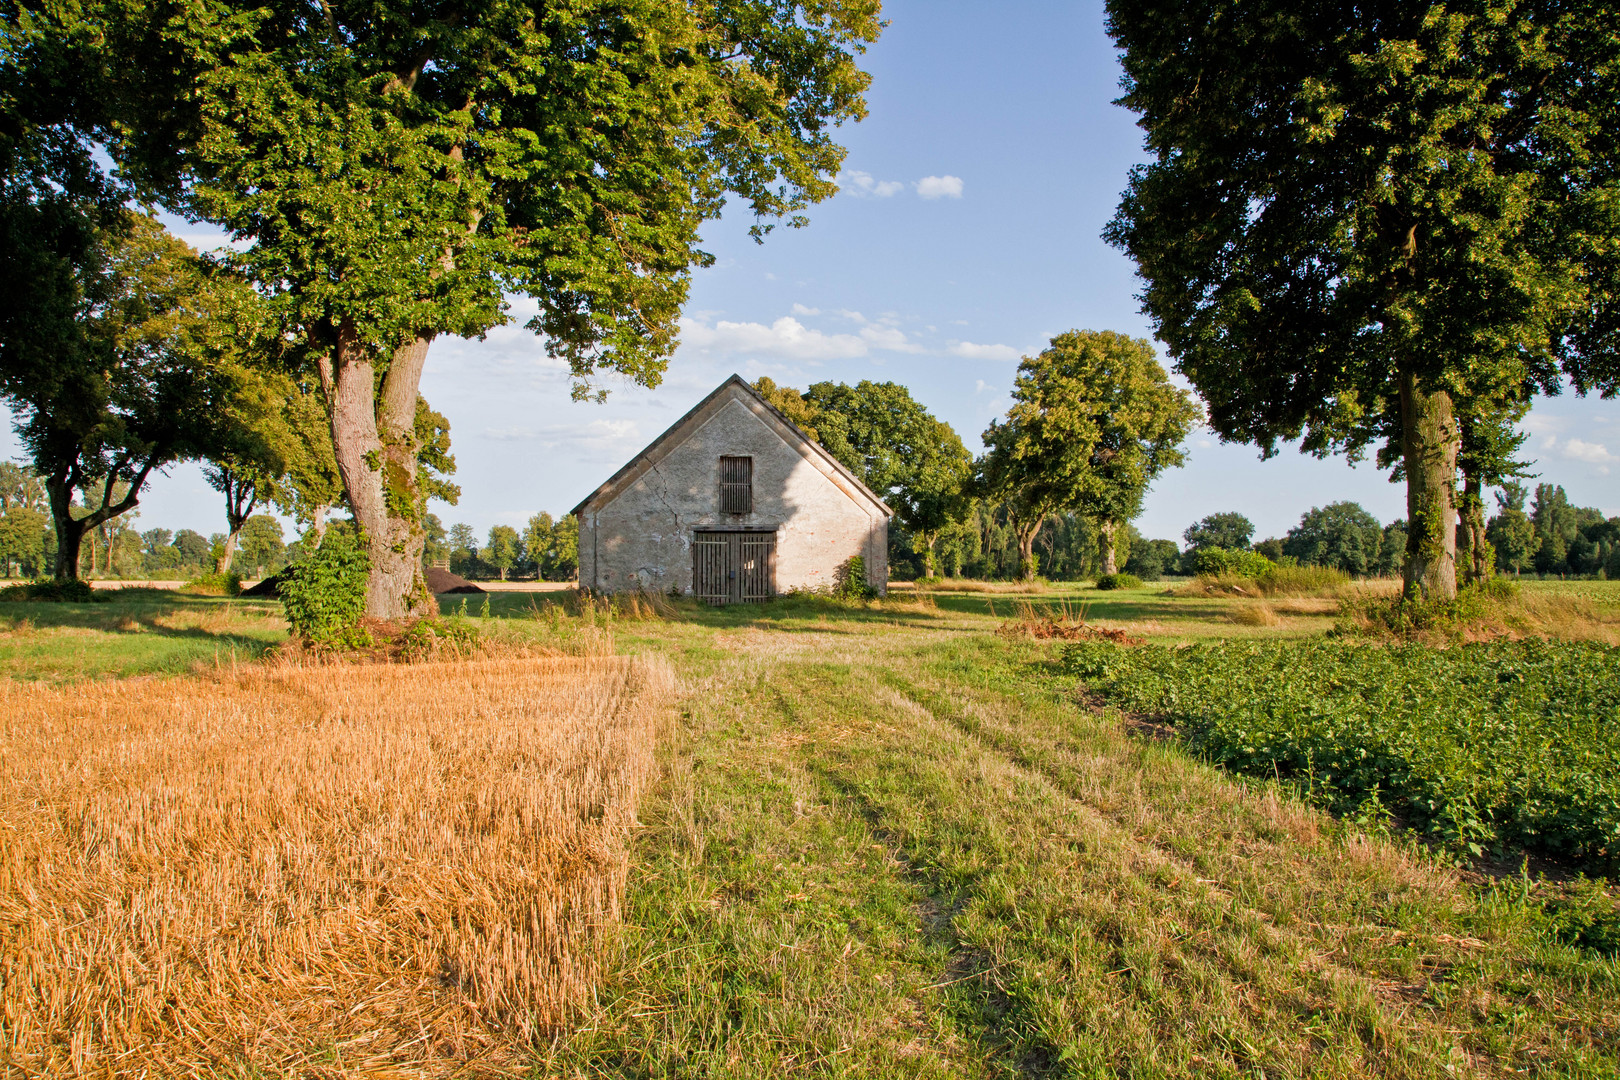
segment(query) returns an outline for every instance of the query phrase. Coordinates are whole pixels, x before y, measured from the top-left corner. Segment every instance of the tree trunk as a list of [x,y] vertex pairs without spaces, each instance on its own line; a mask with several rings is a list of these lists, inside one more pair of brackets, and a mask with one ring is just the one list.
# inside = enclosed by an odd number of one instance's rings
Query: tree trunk
[[1015,522],[1014,529],[1018,544],[1019,558],[1019,579],[1023,581],[1032,581],[1036,576],[1035,554],[1033,550],[1043,519],[1038,517],[1033,523]]
[[935,577],[935,548],[937,540],[937,533],[928,534],[922,551],[924,562],[924,576],[930,578]]
[[79,576],[79,564],[84,536],[89,527],[84,519],[74,519],[71,514],[72,498],[72,487],[65,476],[53,475],[46,478],[45,483],[49,497],[57,544],[53,575],[57,581],[77,580]]
[[332,425],[335,454],[348,502],[365,536],[371,563],[367,590],[366,615],[385,620],[432,613],[434,605],[421,574],[421,553],[425,535],[421,520],[421,499],[416,479],[417,450],[414,429],[417,392],[431,338],[420,338],[396,351],[378,390],[373,366],[349,330],[343,330],[335,353]]
[[216,563],[216,574],[223,575],[229,572],[232,564],[240,533],[240,525],[236,525],[228,532],[222,548],[222,553]]
[[1101,574],[1106,575],[1118,574],[1117,558],[1116,554],[1118,525],[1112,522],[1104,521],[1099,524],[1102,540],[1101,548],[1102,552]]
[[1413,374],[1403,371],[1400,376],[1402,423],[1402,451],[1407,483],[1408,533],[1404,593],[1407,598],[1452,599],[1456,594],[1456,476],[1461,437],[1448,391],[1429,391],[1419,386]]
[[1459,552],[1463,557],[1463,572],[1465,583],[1478,584],[1492,575],[1494,568],[1494,551],[1485,536],[1484,508],[1482,485],[1478,477],[1465,474],[1459,512]]

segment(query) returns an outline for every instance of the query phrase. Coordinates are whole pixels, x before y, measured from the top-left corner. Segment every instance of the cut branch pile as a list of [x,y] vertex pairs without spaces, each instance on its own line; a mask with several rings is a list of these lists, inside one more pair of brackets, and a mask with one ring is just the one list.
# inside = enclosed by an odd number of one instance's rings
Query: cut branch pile
[[1066,602],[1054,607],[1037,607],[1026,600],[1017,604],[1015,617],[1003,623],[996,631],[1004,637],[1031,637],[1039,640],[1104,641],[1122,645],[1142,645],[1146,639],[1119,628],[1103,627],[1085,622],[1085,605],[1073,609]]

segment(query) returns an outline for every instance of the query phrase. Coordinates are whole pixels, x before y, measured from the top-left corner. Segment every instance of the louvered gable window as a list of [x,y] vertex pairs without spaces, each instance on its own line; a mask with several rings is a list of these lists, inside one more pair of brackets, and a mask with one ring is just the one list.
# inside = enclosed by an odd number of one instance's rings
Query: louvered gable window
[[752,512],[752,458],[743,456],[721,456],[720,461],[720,509],[722,513],[747,514]]

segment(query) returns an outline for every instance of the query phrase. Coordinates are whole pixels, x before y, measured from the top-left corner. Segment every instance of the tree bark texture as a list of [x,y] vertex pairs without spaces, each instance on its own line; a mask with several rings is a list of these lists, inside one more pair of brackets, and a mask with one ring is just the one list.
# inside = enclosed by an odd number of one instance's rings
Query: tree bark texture
[[1402,424],[1402,451],[1407,484],[1408,532],[1404,593],[1408,598],[1451,599],[1456,596],[1456,542],[1457,496],[1455,484],[1461,439],[1449,392],[1422,388],[1412,373],[1403,371],[1400,377]]
[[1032,524],[1019,521],[1014,522],[1014,528],[1018,543],[1019,559],[1019,579],[1025,581],[1032,581],[1036,576],[1034,545],[1039,534],[1043,518],[1037,518]]
[[1494,551],[1486,538],[1482,484],[1477,476],[1465,475],[1459,511],[1460,516],[1458,549],[1463,561],[1463,574],[1466,584],[1478,584],[1492,575],[1494,568]]
[[1103,521],[1099,527],[1102,541],[1101,546],[1101,574],[1110,575],[1118,573],[1117,552],[1117,536],[1119,526],[1113,522]]
[[415,406],[419,383],[431,338],[420,338],[396,350],[378,387],[374,365],[348,333],[340,333],[333,363],[332,428],[335,454],[347,499],[366,538],[370,563],[365,614],[384,620],[432,613],[432,599],[421,574],[421,556],[424,538],[416,473]]

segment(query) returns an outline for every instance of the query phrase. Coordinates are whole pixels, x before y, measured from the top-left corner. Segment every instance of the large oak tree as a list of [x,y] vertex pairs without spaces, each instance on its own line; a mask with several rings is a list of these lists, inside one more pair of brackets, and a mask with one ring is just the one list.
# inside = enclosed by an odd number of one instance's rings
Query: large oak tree
[[528,325],[572,371],[580,397],[592,392],[592,373],[608,369],[653,386],[672,352],[691,267],[710,260],[698,245],[698,229],[738,193],[757,217],[756,236],[830,193],[844,151],[831,138],[832,125],[863,116],[866,78],[855,57],[879,33],[878,0],[521,0],[358,3],[347,0],[201,0],[180,6],[106,0],[89,8],[108,51],[118,56],[128,119],[111,144],[120,161],[183,213],[221,225],[246,244],[230,261],[264,288],[330,388],[334,445],[348,503],[368,538],[371,563],[367,613],[388,618],[431,606],[419,569],[425,512],[413,425],[420,377],[430,344],[439,335],[477,336],[506,320],[506,294],[527,294],[540,311]]
[[1149,485],[1165,469],[1183,464],[1182,445],[1200,413],[1187,392],[1171,385],[1149,342],[1108,331],[1070,331],[1054,337],[1046,350],[1021,362],[1013,393],[1014,403],[1003,420],[992,423],[982,436],[987,449],[981,463],[984,492],[1005,502],[1018,544],[1020,578],[1029,579],[1036,574],[1033,545],[1043,523],[1053,514],[1068,510],[1094,522],[1101,535],[1102,573],[1117,572],[1117,542],[1121,528],[1139,513]]
[[1400,464],[1408,492],[1407,592],[1442,597],[1455,593],[1457,470],[1467,424],[1498,425],[1530,392],[1556,392],[1567,375],[1581,392],[1620,387],[1620,46],[1612,3],[1580,0],[1474,0],[1343,4],[1266,0],[1236,6],[1223,0],[1109,0],[1108,28],[1123,51],[1125,105],[1138,113],[1152,161],[1136,170],[1106,237],[1136,259],[1144,283],[1143,305],[1182,371],[1209,404],[1210,423],[1224,438],[1258,444],[1270,456],[1281,440],[1300,439],[1305,451],[1357,455],[1379,442],[1384,465]]

